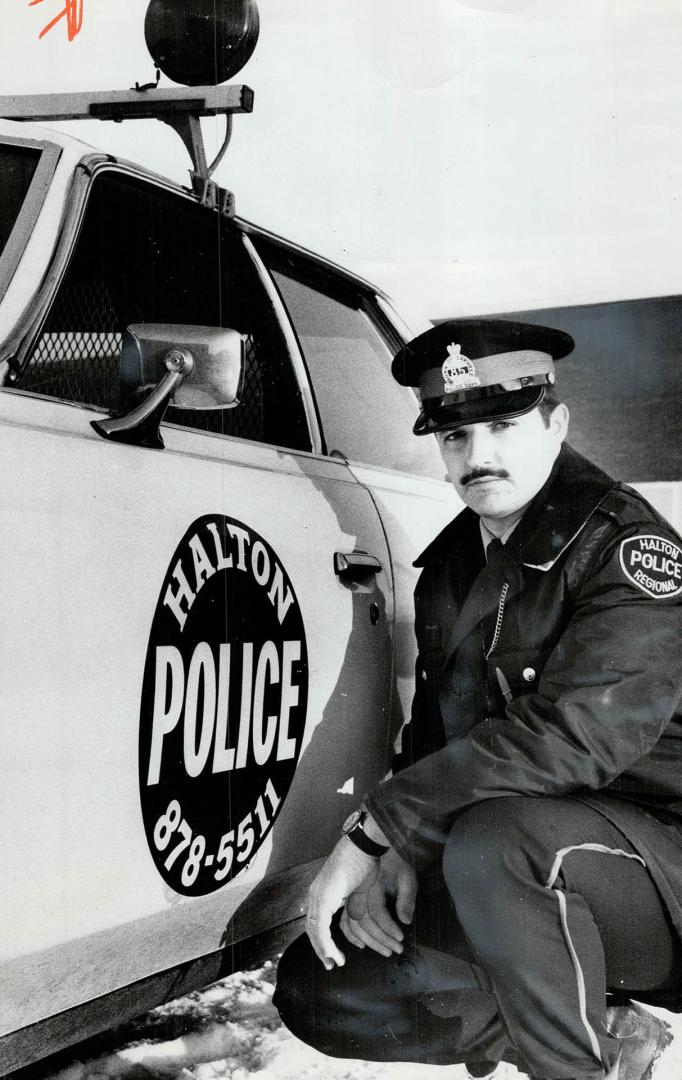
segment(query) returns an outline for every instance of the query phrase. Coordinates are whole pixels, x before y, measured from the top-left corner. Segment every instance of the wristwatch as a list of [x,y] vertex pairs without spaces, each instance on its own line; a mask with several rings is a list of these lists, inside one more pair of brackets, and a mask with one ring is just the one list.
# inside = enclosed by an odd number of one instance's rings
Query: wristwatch
[[379,843],[370,839],[365,832],[363,826],[368,813],[363,810],[357,810],[349,815],[342,827],[342,833],[357,847],[366,854],[375,858],[379,858],[389,850],[389,845]]

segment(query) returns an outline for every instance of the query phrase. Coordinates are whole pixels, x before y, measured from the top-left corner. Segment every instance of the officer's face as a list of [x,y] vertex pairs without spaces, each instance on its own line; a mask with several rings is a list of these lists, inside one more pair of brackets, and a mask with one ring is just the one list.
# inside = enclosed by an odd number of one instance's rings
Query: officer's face
[[484,519],[503,524],[518,517],[547,480],[566,433],[569,413],[564,405],[559,405],[550,416],[548,427],[537,408],[526,414],[508,419],[465,425],[456,429],[437,433],[440,448],[451,481],[464,502]]

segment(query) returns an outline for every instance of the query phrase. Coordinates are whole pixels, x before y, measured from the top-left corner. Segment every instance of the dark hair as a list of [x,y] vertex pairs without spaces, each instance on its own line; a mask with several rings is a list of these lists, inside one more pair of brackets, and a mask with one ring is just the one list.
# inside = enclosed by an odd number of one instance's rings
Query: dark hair
[[542,401],[538,404],[538,409],[546,427],[548,427],[551,415],[561,401],[556,391],[553,387],[548,387],[545,391]]

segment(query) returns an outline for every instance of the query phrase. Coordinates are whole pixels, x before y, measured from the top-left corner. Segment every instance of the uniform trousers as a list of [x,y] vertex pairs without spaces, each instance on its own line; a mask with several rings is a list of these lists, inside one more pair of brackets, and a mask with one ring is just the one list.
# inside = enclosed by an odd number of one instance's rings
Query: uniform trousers
[[346,958],[346,966],[326,972],[303,935],[290,946],[280,961],[275,1001],[284,1023],[295,1035],[328,1055],[367,1060],[404,1061],[444,1064],[463,1062],[480,1074],[502,1059],[512,1061],[534,1078],[600,1080],[618,1058],[619,1040],[606,1029],[607,992],[636,997],[680,985],[682,948],[647,867],[627,838],[600,812],[576,799],[515,796],[485,800],[457,816],[444,849],[442,866],[421,881],[414,920],[406,935],[404,953],[389,959],[349,944],[335,925],[335,937]]

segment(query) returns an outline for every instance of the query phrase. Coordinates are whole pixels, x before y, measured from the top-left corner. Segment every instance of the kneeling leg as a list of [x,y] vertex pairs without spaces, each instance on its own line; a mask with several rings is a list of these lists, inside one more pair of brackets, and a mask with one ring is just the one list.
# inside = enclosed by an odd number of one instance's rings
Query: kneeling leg
[[[495,998],[481,986],[473,965],[467,960],[415,942],[413,935],[408,933],[403,954],[388,959],[367,948],[357,949],[342,938],[336,925],[335,936],[346,957],[346,965],[327,972],[314,953],[305,935],[293,942],[280,961],[274,1002],[286,1026],[298,1037],[327,1055],[365,1060],[404,1061],[438,1064],[501,1059],[508,1040],[499,1020]],[[424,998],[436,1000],[439,996],[448,1003],[446,1011],[425,1007]],[[449,907],[448,896],[442,898]]]

